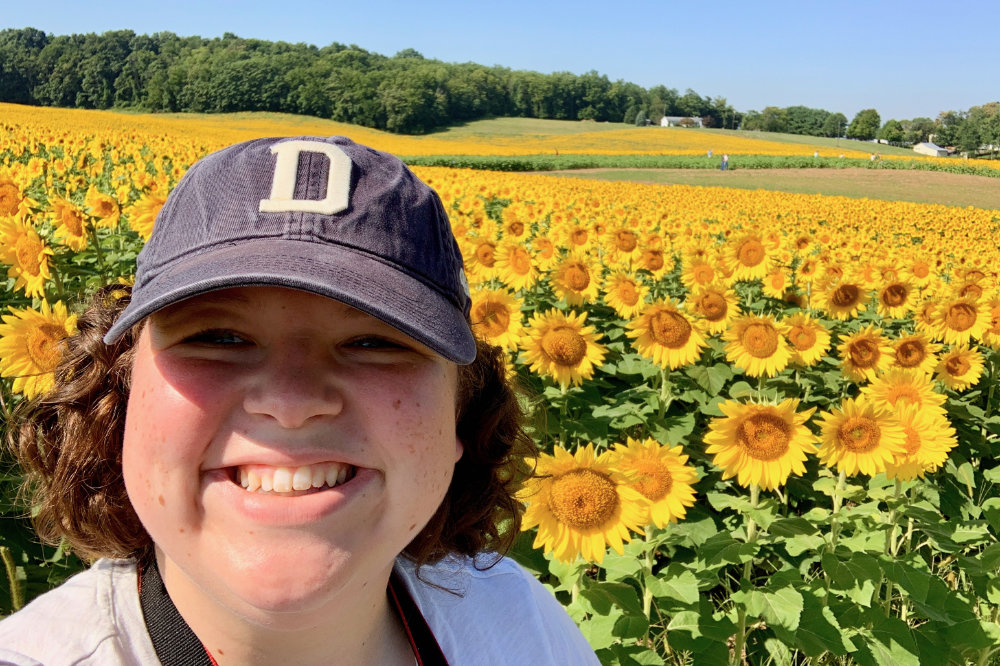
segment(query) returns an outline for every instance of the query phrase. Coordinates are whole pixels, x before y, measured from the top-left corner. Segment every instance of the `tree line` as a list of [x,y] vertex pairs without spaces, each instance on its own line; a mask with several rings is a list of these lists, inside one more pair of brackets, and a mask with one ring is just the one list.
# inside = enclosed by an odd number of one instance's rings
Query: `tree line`
[[33,28],[0,30],[0,101],[34,105],[101,109],[132,108],[148,111],[185,112],[273,111],[303,114],[402,133],[424,133],[443,126],[486,117],[511,116],[556,119],[632,122],[638,117],[673,115],[701,118],[707,126],[738,125],[735,111],[721,98],[706,98],[689,89],[682,93],[662,85],[647,89],[623,80],[612,81],[595,71],[579,75],[563,72],[549,74],[468,63],[448,63],[426,58],[410,48],[389,57],[337,42],[321,48],[306,44],[244,39],[228,33],[219,38],[183,37],[169,32],[141,35],[128,30],[52,36]]
[[389,57],[337,42],[324,46],[240,38],[230,33],[211,39],[160,32],[149,35],[123,30],[94,34],[50,35],[33,28],[0,30],[0,101],[34,105],[101,109],[126,108],[156,112],[205,112],[270,111],[308,115],[401,133],[423,134],[440,127],[488,117],[520,117],[658,124],[663,115],[700,119],[703,126],[865,139],[881,138],[893,143],[917,143],[935,135],[937,143],[972,150],[985,144],[1000,145],[1000,118],[994,102],[965,112],[948,111],[934,120],[927,118],[882,123],[874,108],[861,111],[850,124],[842,113],[797,106],[739,113],[722,97],[704,97],[689,88],[681,93],[662,84],[648,88],[591,71],[580,75],[562,71],[550,74],[469,63],[444,63],[407,48]]

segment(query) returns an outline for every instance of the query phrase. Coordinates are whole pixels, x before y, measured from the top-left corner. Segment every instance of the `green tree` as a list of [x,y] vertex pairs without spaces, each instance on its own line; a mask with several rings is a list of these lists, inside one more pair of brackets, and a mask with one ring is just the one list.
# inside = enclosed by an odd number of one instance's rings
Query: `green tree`
[[834,112],[827,116],[823,123],[822,130],[822,136],[829,137],[841,137],[845,135],[847,124],[847,119],[845,115],[839,112]]
[[890,119],[881,127],[878,133],[877,138],[885,141],[891,145],[899,145],[903,142],[904,134],[904,129],[901,122],[894,119]]
[[634,118],[634,124],[637,126],[645,126],[647,118],[646,114],[644,110],[640,109],[636,114]]
[[874,109],[864,109],[857,114],[851,122],[847,130],[847,137],[862,140],[871,140],[875,139],[882,123],[878,112]]
[[934,122],[929,118],[923,117],[919,117],[908,121],[902,121],[904,133],[903,143],[914,144],[928,141],[930,136],[934,131]]
[[37,103],[32,91],[38,84],[42,74],[39,55],[48,43],[49,39],[45,32],[32,28],[19,29],[7,29],[0,31],[0,101],[24,104]]

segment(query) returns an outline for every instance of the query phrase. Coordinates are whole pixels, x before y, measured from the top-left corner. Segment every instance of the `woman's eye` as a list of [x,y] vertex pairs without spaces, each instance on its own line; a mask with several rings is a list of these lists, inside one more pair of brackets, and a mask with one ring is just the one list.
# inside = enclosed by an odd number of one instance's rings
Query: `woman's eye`
[[401,345],[391,340],[377,336],[364,336],[352,340],[348,342],[347,346],[351,348],[373,350],[383,350],[404,349]]
[[233,331],[221,329],[209,329],[187,337],[184,341],[190,343],[225,346],[250,344],[248,340],[237,333]]

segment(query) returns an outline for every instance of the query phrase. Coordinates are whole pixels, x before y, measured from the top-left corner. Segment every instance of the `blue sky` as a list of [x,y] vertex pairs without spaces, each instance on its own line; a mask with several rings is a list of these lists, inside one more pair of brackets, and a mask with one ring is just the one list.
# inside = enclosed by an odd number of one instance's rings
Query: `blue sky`
[[93,0],[29,1],[4,2],[0,27],[35,27],[51,34],[85,33],[127,28],[143,34],[167,30],[182,35],[219,36],[226,31],[245,37],[326,45],[337,41],[387,55],[412,47],[427,57],[449,62],[471,62],[544,72],[567,71],[579,74],[590,70],[647,87],[659,84],[709,97],[723,97],[739,111],[797,105],[842,112],[850,119],[863,108],[875,108],[884,120],[936,117],[938,113],[1000,100],[1000,49],[990,34],[1000,22],[1000,4],[991,0],[956,0],[946,3],[921,0],[855,1],[776,0],[620,2],[517,0],[487,2],[364,0],[194,1]]

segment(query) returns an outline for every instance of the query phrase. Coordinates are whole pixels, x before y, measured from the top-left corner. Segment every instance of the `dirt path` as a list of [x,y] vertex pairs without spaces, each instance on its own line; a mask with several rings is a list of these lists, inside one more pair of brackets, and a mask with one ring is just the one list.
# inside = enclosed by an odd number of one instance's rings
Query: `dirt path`
[[586,169],[549,172],[555,175],[602,180],[663,184],[680,184],[773,190],[787,192],[838,195],[851,197],[975,207],[1000,210],[1000,178],[922,171],[854,169],[741,169],[727,171],[692,169]]

